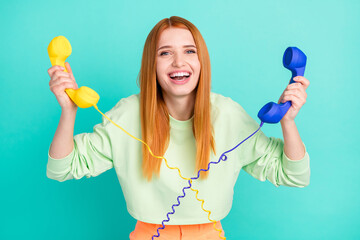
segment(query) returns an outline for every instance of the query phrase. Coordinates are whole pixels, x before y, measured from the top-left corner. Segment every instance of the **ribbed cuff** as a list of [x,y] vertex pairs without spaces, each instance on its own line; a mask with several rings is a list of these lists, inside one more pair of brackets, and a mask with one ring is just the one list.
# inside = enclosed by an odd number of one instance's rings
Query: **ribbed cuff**
[[298,160],[293,160],[288,157],[285,153],[285,151],[283,151],[283,164],[284,168],[288,174],[299,174],[303,173],[309,169],[310,165],[310,160],[306,147],[303,142],[303,145],[305,149],[305,155],[302,159]]
[[57,172],[62,172],[67,169],[68,169],[70,165],[73,158],[75,152],[75,148],[73,148],[72,152],[63,158],[57,159],[52,158],[49,153],[49,150],[48,153],[48,160],[47,169],[51,171],[52,172],[59,173]]

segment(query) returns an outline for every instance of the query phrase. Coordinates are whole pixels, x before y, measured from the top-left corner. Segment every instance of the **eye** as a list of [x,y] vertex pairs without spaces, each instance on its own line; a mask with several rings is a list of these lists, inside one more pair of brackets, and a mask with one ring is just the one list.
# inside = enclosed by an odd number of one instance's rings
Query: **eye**
[[160,55],[161,56],[166,55],[170,52],[163,51],[165,52],[161,52]]
[[195,50],[188,50],[185,52],[190,53],[196,53]]

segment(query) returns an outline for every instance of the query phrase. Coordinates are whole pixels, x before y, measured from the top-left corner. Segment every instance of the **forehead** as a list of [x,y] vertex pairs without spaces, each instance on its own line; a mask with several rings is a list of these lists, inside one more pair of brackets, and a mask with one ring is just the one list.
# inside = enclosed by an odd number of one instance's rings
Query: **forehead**
[[165,46],[165,45],[176,46],[191,45],[195,45],[195,43],[192,35],[190,31],[187,29],[173,27],[165,29],[161,34],[160,34],[158,42],[158,47]]

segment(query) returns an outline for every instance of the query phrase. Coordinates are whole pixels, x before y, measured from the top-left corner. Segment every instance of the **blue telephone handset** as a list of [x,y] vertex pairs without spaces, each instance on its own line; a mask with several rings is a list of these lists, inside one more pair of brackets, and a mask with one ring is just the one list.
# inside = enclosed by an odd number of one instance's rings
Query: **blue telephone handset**
[[[296,47],[288,47],[285,51],[283,57],[283,64],[285,68],[289,69],[292,73],[291,80],[289,84],[295,83],[296,82],[292,79],[296,76],[304,76],[305,67],[307,58],[305,54],[301,50]],[[279,104],[272,102],[268,103],[261,108],[258,114],[259,119],[263,122],[268,123],[278,123],[283,117],[287,112],[291,105],[290,101],[283,103]]]

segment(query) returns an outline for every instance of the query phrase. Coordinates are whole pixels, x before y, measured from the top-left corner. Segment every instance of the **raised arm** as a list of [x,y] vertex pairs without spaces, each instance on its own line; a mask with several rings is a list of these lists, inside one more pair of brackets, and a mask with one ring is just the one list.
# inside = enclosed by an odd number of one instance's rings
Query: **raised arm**
[[49,83],[50,89],[54,94],[62,110],[62,111],[59,123],[52,142],[50,148],[49,153],[52,158],[59,159],[64,157],[70,154],[74,147],[73,138],[75,120],[77,109],[77,107],[71,100],[65,92],[65,88],[71,88],[76,89],[78,88],[69,63],[65,64],[68,72],[64,72],[62,67],[56,65],[49,68],[48,73],[51,78]]
[[283,134],[284,142],[284,152],[290,159],[295,160],[299,160],[303,158],[305,154],[305,149],[304,147],[294,120],[302,106],[305,104],[307,96],[306,90],[311,82],[302,76],[298,76],[294,78],[295,83],[288,85],[281,96],[278,103],[283,103],[287,101],[291,101],[292,105],[281,121],[282,130]]

